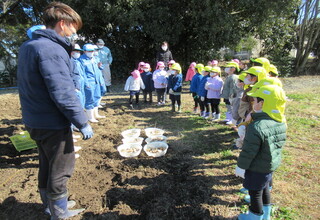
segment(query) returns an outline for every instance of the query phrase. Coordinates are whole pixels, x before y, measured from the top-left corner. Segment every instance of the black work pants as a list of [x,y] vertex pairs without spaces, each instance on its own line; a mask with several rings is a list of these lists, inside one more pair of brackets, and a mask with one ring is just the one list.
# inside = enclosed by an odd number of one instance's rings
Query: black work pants
[[72,134],[70,127],[58,130],[44,129],[35,129],[26,127],[32,139],[35,140],[38,147],[39,157],[39,162],[38,185],[39,188],[47,189],[47,196],[52,199],[56,200],[67,196],[67,181],[71,176],[73,172],[75,163],[75,157],[73,141]]

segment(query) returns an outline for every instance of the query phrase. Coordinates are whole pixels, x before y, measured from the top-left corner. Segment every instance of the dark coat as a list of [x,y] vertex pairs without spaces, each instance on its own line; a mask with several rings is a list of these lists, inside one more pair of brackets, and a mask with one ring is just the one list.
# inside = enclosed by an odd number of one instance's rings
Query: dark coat
[[237,164],[239,167],[243,169],[261,173],[268,173],[272,172],[278,168],[281,162],[281,157],[282,149],[285,143],[286,139],[286,124],[278,122],[269,117],[267,113],[261,112],[263,113],[253,113],[252,116],[253,120],[247,127],[244,141],[242,150],[239,156]]
[[140,74],[141,77],[145,86],[145,90],[144,88],[143,91],[150,92],[154,91],[155,90],[154,86],[153,77],[153,73],[151,72],[144,72]]
[[80,129],[87,124],[87,118],[81,105],[79,100],[76,95],[74,83],[71,76],[72,66],[70,58],[70,54],[72,49],[72,45],[54,31],[49,29],[35,31],[31,40],[27,41],[20,47],[18,61],[18,69],[17,73],[19,94],[22,110],[22,116],[24,124],[30,128],[43,129],[62,129],[70,126],[70,122]]
[[172,54],[170,50],[168,49],[165,51],[164,52],[161,48],[157,53],[156,57],[156,61],[158,62],[160,61],[164,62],[166,68],[167,66],[168,68],[168,62],[171,60],[173,60]]

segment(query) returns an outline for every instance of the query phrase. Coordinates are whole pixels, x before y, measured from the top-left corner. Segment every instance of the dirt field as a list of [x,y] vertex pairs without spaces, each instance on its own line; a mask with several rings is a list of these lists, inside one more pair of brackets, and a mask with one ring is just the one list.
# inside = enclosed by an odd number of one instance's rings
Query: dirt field
[[[191,107],[184,106],[183,113],[179,114],[171,114],[169,105],[160,107],[142,103],[138,109],[132,110],[128,108],[127,100],[128,95],[122,92],[121,86],[117,89],[113,87],[113,92],[103,99],[107,102],[107,107],[99,111],[108,117],[93,125],[95,137],[87,141],[80,140],[74,144],[83,147],[76,162],[75,172],[68,184],[70,198],[75,200],[78,208],[86,208],[82,215],[72,218],[76,219],[232,219],[236,219],[243,203],[237,193],[242,181],[233,175],[237,152],[230,151],[232,142],[236,135],[233,129],[226,125],[210,123],[203,124],[202,120],[190,113]],[[37,180],[38,162],[36,149],[21,152],[17,152],[11,143],[9,137],[24,130],[22,122],[17,91],[12,90],[1,91],[0,97],[1,117],[0,135],[0,219],[50,219],[43,212],[37,186]],[[154,158],[148,157],[143,151],[138,157],[131,159],[121,157],[117,151],[116,147],[121,144],[121,131],[134,127],[138,128],[157,127],[164,129],[168,138],[169,148],[167,153],[164,157]],[[183,96],[184,103],[191,103],[191,97],[185,92]],[[206,155],[211,155],[209,160]]]

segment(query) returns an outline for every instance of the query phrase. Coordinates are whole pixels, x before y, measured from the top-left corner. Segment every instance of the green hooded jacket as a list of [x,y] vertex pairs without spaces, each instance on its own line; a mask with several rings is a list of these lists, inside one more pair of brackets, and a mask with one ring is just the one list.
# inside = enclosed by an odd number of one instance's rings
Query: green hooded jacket
[[261,173],[268,173],[272,172],[278,168],[281,162],[281,158],[282,148],[284,146],[286,139],[286,124],[278,122],[269,117],[267,113],[262,112],[260,113],[253,113],[252,116],[253,120],[247,127],[242,150],[239,156],[237,166],[243,169]]

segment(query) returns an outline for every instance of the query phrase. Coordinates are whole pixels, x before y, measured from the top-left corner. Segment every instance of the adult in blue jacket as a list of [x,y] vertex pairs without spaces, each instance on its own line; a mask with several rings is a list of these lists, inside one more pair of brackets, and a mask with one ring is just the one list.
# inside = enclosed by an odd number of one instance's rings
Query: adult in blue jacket
[[109,48],[105,46],[105,44],[103,40],[102,39],[98,39],[96,45],[98,46],[99,50],[99,57],[104,67],[102,71],[103,73],[103,77],[107,88],[107,92],[109,92],[109,88],[111,85],[111,76],[110,65],[111,65],[113,60],[111,52]]
[[[199,71],[199,68],[196,68],[196,73],[192,78],[190,86],[190,91],[194,100],[194,113],[197,113],[198,109],[198,107],[200,100],[199,96],[197,94],[198,88],[200,84],[200,82],[203,77]],[[196,67],[200,65],[204,66],[201,64],[197,64]]]
[[207,91],[205,88],[206,83],[209,77],[210,77],[209,72],[210,72],[212,67],[210,66],[205,66],[204,68],[203,75],[202,79],[200,81],[199,88],[198,86],[197,93],[198,97],[200,97],[200,102],[199,100],[201,115],[204,118],[208,116],[209,116],[210,112],[209,111],[209,106],[207,102]]
[[71,123],[75,125],[82,132],[84,139],[92,138],[93,134],[91,127],[88,123],[87,118],[75,93],[75,87],[71,77],[71,66],[70,55],[72,48],[71,41],[75,35],[77,30],[81,28],[82,24],[80,16],[71,8],[63,3],[53,2],[46,7],[43,13],[43,17],[44,23],[47,29],[34,31],[31,40],[27,41],[20,47],[18,63],[18,84],[22,113],[23,121],[32,138],[36,141],[39,153],[39,167],[38,184],[41,198],[45,207],[49,206],[51,215],[51,219],[67,218],[78,214],[84,209],[72,210],[67,210],[68,200],[67,182],[73,172],[75,160],[74,148],[72,135],[70,127]]

